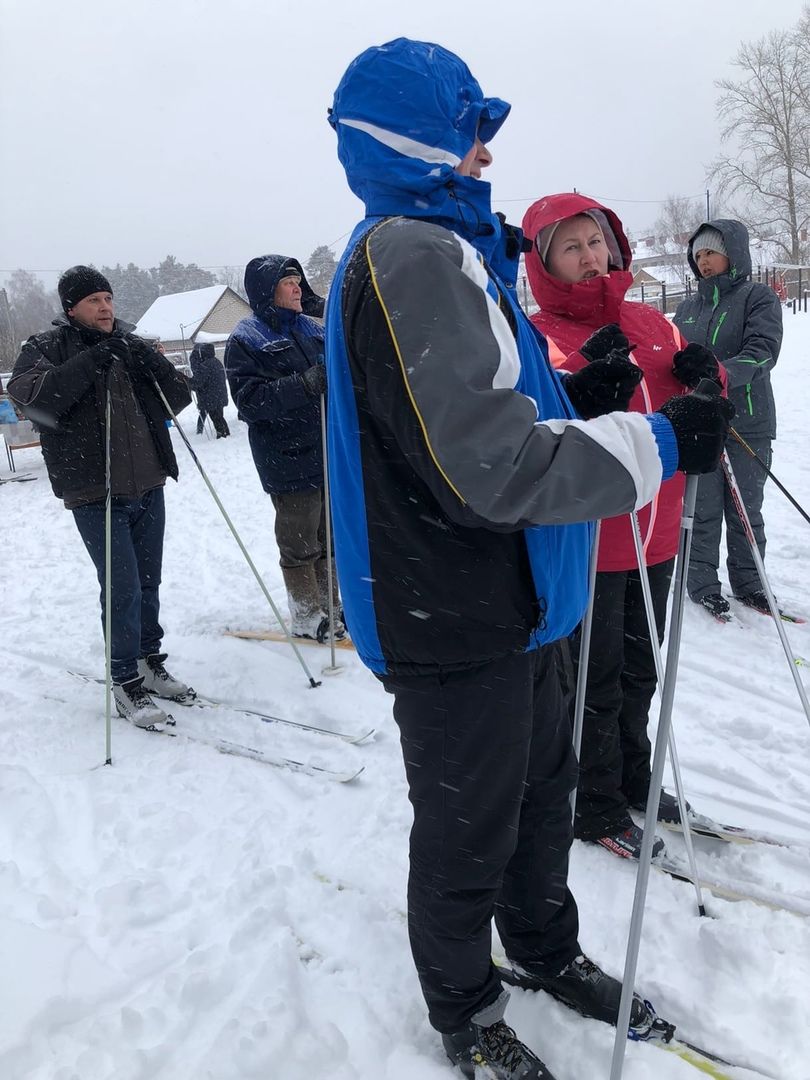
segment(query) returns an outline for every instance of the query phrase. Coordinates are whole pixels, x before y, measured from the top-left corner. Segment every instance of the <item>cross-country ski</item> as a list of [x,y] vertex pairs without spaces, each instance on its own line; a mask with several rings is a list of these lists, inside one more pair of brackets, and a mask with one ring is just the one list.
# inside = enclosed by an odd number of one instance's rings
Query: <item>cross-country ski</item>
[[[276,716],[255,708],[236,705],[222,701],[217,701],[192,693],[194,695],[168,699],[169,706],[177,706],[220,710],[224,714],[234,714],[257,719],[268,724],[274,724],[337,739],[348,743],[357,745],[366,742],[372,738],[375,732],[373,727],[355,734],[330,729],[326,727],[288,718]],[[92,682],[100,685],[105,682],[102,678],[83,672],[69,670],[69,674],[86,682]]]

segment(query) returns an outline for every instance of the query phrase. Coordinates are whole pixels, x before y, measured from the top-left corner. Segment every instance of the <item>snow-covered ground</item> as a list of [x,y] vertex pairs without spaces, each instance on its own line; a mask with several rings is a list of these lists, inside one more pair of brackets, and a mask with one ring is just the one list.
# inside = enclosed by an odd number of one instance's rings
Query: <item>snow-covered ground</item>
[[[327,766],[366,769],[348,786],[220,754],[207,747],[143,733],[113,720],[113,767],[104,767],[103,688],[73,679],[66,668],[104,672],[95,575],[69,514],[52,495],[38,450],[20,451],[17,469],[37,474],[37,482],[0,486],[4,573],[0,641],[2,702],[0,792],[0,1078],[16,1080],[442,1080],[451,1074],[424,1011],[408,949],[404,905],[410,814],[390,699],[350,652],[337,653],[343,671],[312,690],[288,647],[226,638],[225,628],[270,625],[268,606],[175,431],[182,481],[167,487],[168,521],[162,601],[170,666],[205,694],[328,727],[353,731],[375,725],[375,740],[358,747],[227,714],[175,708],[181,726]],[[751,884],[810,910],[810,735],[772,622],[747,612],[725,628],[690,606],[687,612],[674,724],[689,798],[704,813],[794,839],[793,847],[702,845],[698,856],[708,875]],[[686,1037],[778,1080],[808,1080],[810,919],[746,903],[707,900],[713,918],[698,918],[691,887],[652,874],[637,984]],[[272,529],[273,511],[252,466],[245,429],[230,412],[232,439],[190,438],[280,606],[284,599]],[[570,878],[581,908],[581,942],[591,956],[615,974],[622,970],[634,883],[633,868],[594,848],[575,844]],[[562,1080],[608,1077],[614,1031],[578,1017],[544,996],[516,992],[507,1017]],[[774,464],[779,477],[807,506],[810,316],[786,314],[786,344],[774,377],[781,423]],[[772,486],[766,500],[769,569],[777,594],[798,610],[810,612],[810,527]],[[675,1080],[697,1075],[691,1065],[649,1046],[627,1044],[627,1080]],[[810,627],[789,627],[795,651],[810,657]],[[309,648],[304,655],[317,675],[329,659],[328,651]]]

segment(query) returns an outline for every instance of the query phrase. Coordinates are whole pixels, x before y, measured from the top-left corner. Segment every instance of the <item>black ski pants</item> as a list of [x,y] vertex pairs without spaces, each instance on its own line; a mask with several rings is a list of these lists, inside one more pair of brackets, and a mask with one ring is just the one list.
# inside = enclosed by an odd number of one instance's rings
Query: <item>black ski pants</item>
[[570,725],[557,669],[557,645],[529,653],[511,655],[468,670],[420,676],[384,677],[385,687],[395,695],[394,716],[399,729],[414,818],[410,841],[408,920],[411,949],[433,1027],[444,1034],[459,1031],[475,1014],[497,999],[503,990],[491,961],[491,921],[493,917],[509,958],[539,973],[556,974],[579,953],[577,906],[567,886],[568,857],[572,836],[569,796],[576,779]]
[[203,434],[206,416],[210,417],[214,427],[217,438],[230,436],[230,431],[227,422],[224,418],[224,411],[222,407],[217,409],[199,410],[196,432],[198,434]]
[[[581,749],[575,825],[575,836],[590,841],[616,832],[632,824],[628,805],[645,805],[649,788],[651,746],[647,732],[648,714],[657,679],[639,574],[637,570],[597,573]],[[675,559],[648,568],[659,643],[663,641],[668,596]],[[578,673],[579,632],[571,639],[574,674]],[[573,708],[573,687],[569,699]]]
[[[687,584],[690,597],[695,601],[708,594],[720,592],[719,576],[720,544],[723,520],[726,526],[727,568],[731,592],[737,597],[761,590],[762,586],[749,543],[722,469],[718,468],[713,472],[701,476],[699,481]],[[726,448],[752,527],[760,555],[765,558],[766,539],[762,507],[766,474],[759,464],[731,437],[727,442]],[[772,457],[772,441],[767,438],[750,438],[745,439],[769,468]]]

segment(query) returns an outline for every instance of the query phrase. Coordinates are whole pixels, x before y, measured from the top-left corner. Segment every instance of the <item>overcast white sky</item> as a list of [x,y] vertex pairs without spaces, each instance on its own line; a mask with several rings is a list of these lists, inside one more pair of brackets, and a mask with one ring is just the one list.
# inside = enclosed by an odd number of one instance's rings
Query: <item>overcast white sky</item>
[[714,80],[733,73],[730,62],[740,42],[796,23],[803,0],[552,0],[397,0],[289,0],[112,0],[84,5],[56,0],[0,0],[0,270],[58,271],[75,262],[155,264],[168,253],[205,266],[242,265],[258,253],[279,252],[307,259],[314,247],[341,241],[363,212],[346,185],[325,112],[348,61],[365,48],[403,34],[438,42],[462,56],[486,92],[512,102],[512,115],[491,145],[494,205],[518,222],[529,203],[544,194],[575,188],[606,200],[637,234],[658,217],[658,202],[669,194],[696,195],[706,188],[706,169],[718,150]]

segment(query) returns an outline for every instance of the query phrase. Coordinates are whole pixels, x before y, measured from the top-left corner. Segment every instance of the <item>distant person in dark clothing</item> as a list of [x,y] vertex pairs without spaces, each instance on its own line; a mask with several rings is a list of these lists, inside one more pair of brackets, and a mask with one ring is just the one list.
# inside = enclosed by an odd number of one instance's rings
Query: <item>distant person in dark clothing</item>
[[165,669],[166,654],[160,652],[163,632],[158,620],[165,513],[163,488],[168,475],[177,480],[178,469],[166,423],[167,411],[157,387],[177,414],[191,402],[186,378],[168,361],[114,317],[112,290],[107,278],[90,266],[74,266],[62,275],[57,286],[64,313],[54,321],[56,329],[29,337],[17,360],[8,387],[9,395],[39,428],[43,455],[54,492],[73,513],[80,535],[95,565],[101,587],[102,623],[105,627],[105,585],[106,421],[108,394],[110,406],[111,569],[112,589],[111,638],[113,693],[119,714],[145,728],[168,720],[149,694],[170,698],[186,695],[189,689]]
[[217,439],[231,435],[222,411],[228,403],[227,383],[224,366],[216,356],[214,345],[210,343],[199,343],[194,346],[190,356],[190,364],[192,373],[191,388],[196,394],[199,413],[197,425],[197,435],[203,432],[206,415],[210,416],[216,432]]
[[[270,494],[276,511],[275,532],[288,599],[292,635],[324,641],[328,639],[328,580],[325,535],[321,403],[326,387],[323,326],[314,319],[322,315],[325,301],[313,292],[298,261],[278,254],[254,258],[245,269],[245,288],[253,313],[238,324],[226,345],[225,366],[233,400],[248,428],[253,458],[264,490]],[[335,637],[346,637],[341,618]]]
[[[692,349],[708,350],[721,363],[728,377],[728,395],[736,409],[734,428],[767,465],[771,465],[772,443],[776,436],[776,414],[770,374],[778,359],[783,334],[781,301],[770,286],[750,280],[752,270],[748,231],[741,221],[721,218],[702,224],[688,242],[687,259],[698,280],[696,294],[680,303],[674,317],[675,324]],[[722,524],[726,522],[727,570],[732,594],[743,604],[766,614],[770,612],[750,547],[721,468],[699,479],[688,579],[689,596],[721,621],[729,618],[729,604],[722,593],[718,575]],[[760,555],[764,558],[766,541],[762,506],[766,473],[732,436],[725,446],[751,523]]]

